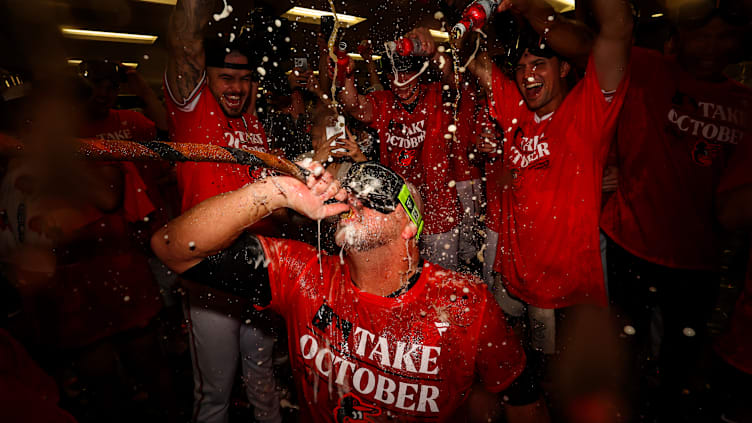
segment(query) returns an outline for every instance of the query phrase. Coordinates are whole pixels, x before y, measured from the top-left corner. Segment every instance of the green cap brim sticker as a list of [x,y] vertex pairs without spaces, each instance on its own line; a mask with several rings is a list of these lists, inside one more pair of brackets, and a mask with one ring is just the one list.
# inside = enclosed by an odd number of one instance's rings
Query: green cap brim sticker
[[418,229],[416,235],[416,239],[418,239],[422,231],[424,223],[420,212],[415,201],[410,193],[408,187],[404,183],[398,196],[399,200],[412,222],[416,225]]

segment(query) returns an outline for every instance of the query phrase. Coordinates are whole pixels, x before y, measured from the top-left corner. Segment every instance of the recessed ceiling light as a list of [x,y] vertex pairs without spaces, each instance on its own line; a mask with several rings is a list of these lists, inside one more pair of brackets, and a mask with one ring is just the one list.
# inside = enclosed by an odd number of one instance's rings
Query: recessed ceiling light
[[[348,55],[349,57],[354,59],[355,60],[363,60],[363,58],[360,54],[354,53],[348,53]],[[373,55],[372,58],[374,60],[380,60],[382,56],[378,55]]]
[[449,40],[449,36],[448,32],[430,29],[429,32],[432,37],[436,40],[442,42],[448,42]]
[[[332,12],[300,7],[293,7],[281,15],[283,17],[294,21],[315,24],[320,24],[321,16],[334,16]],[[349,27],[365,21],[366,18],[355,16],[337,13],[337,18],[343,27]]]
[[171,5],[176,5],[177,0],[134,0],[136,1],[154,3],[158,4]]
[[68,27],[61,27],[61,31],[65,37],[76,39],[130,43],[141,44],[152,44],[157,40],[158,36],[154,35],[138,34],[103,31],[88,30]]
[[575,0],[548,0],[548,1],[557,13],[561,13],[573,10],[575,9]]
[[[120,64],[126,67],[133,68],[138,68],[139,64],[139,62],[121,62],[118,64]],[[79,65],[82,61],[82,59],[67,59],[67,63],[70,65]]]

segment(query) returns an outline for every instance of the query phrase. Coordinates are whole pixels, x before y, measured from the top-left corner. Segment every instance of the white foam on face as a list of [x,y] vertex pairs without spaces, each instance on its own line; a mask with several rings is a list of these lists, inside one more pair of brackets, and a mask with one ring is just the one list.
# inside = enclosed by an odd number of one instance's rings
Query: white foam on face
[[531,76],[527,78],[528,83],[529,82],[533,82],[535,81],[534,77]]
[[228,5],[227,0],[223,0],[224,2],[224,7],[221,13],[219,14],[214,14],[213,17],[214,20],[217,21],[228,17],[233,10],[232,6]]

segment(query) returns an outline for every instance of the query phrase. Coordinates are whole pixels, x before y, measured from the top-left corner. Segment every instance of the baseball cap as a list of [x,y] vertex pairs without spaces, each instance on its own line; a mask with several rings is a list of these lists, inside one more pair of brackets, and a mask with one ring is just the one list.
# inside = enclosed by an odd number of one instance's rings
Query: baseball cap
[[353,195],[366,207],[384,214],[390,214],[401,204],[408,216],[418,229],[416,239],[420,236],[424,224],[422,215],[415,200],[412,196],[404,179],[391,169],[377,162],[369,161],[352,164],[342,184],[345,189]]

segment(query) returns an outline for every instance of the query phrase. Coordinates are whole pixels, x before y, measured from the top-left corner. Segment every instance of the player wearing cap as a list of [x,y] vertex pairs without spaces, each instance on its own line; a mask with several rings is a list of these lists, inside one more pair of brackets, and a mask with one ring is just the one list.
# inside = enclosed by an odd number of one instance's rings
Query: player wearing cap
[[[426,229],[421,242],[423,254],[431,261],[446,268],[455,269],[457,265],[458,234],[455,229],[459,221],[459,205],[456,189],[453,184],[454,176],[451,158],[453,143],[447,141],[444,135],[450,133],[448,128],[451,123],[449,111],[443,104],[449,100],[449,91],[443,90],[441,82],[423,83],[419,79],[429,57],[403,56],[391,51],[386,70],[390,86],[388,90],[373,92],[367,95],[358,95],[353,72],[349,73],[340,97],[348,113],[378,131],[380,154],[380,162],[389,166],[419,189],[426,205]],[[451,67],[450,60],[444,59],[444,72]]]
[[[170,134],[173,141],[210,144],[269,152],[263,128],[254,114],[253,104],[258,86],[252,79],[252,71],[255,67],[251,39],[239,33],[233,42],[226,43],[213,39],[204,39],[203,35],[215,2],[207,0],[180,0],[170,20],[168,38],[169,55],[165,78],[165,88],[170,121]],[[255,418],[259,421],[281,421],[272,368],[273,337],[265,332],[263,318],[248,310],[249,305],[238,298],[188,283],[190,310],[191,346],[194,368],[194,419],[199,422],[226,422],[237,362],[241,358],[248,397],[254,408]],[[179,163],[177,167],[178,187],[182,196],[182,211],[186,210],[205,199],[240,187],[256,180],[259,174],[249,175],[247,166],[210,163]],[[254,230],[274,231],[267,220],[260,223]],[[253,319],[251,324],[243,323],[247,318]]]
[[[505,325],[503,315],[484,285],[472,277],[443,269],[420,258],[417,239],[422,227],[422,203],[417,191],[391,169],[373,162],[354,163],[343,183],[350,195],[316,162],[308,169],[321,177],[309,177],[307,186],[290,177],[270,177],[230,193],[207,200],[171,222],[151,239],[155,253],[172,269],[194,279],[250,298],[259,306],[270,307],[286,318],[294,377],[298,388],[302,422],[380,421],[389,418],[400,421],[450,421],[477,379],[490,392],[501,392],[524,370],[524,354],[516,338]],[[287,207],[316,220],[340,214],[335,239],[345,254],[340,256],[318,255],[316,248],[296,241],[273,239],[249,234],[246,229],[268,213]],[[509,421],[546,421],[546,410],[533,397],[524,402],[509,392],[522,405],[505,407]]]

